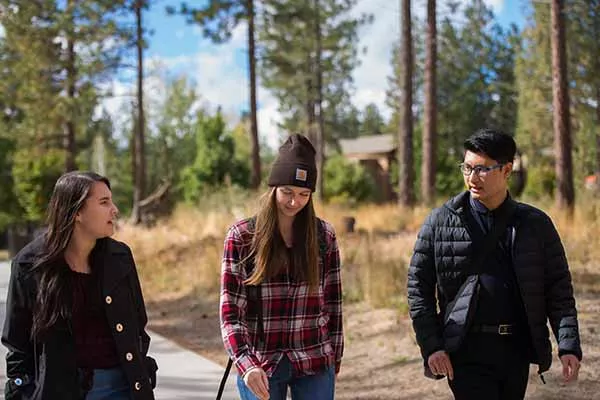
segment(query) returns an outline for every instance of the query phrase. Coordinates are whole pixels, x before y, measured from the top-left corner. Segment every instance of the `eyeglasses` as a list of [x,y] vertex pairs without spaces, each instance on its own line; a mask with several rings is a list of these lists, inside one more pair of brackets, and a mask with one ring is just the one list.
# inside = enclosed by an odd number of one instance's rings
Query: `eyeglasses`
[[460,169],[464,176],[470,176],[474,172],[478,176],[485,176],[493,170],[502,168],[504,164],[498,164],[491,166],[483,166],[479,165],[472,167],[471,165],[464,163],[459,164]]

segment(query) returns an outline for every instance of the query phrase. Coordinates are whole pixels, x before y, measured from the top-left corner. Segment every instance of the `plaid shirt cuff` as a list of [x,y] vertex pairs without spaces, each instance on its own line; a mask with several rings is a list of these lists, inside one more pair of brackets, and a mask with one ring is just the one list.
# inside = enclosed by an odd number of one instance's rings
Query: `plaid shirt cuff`
[[252,371],[256,369],[258,369],[258,367],[251,367],[247,369],[244,373],[245,374],[240,374],[240,378],[241,376],[242,380],[244,380],[247,374]]
[[258,359],[253,355],[249,354],[245,354],[238,358],[235,362],[237,368],[240,376],[244,376],[248,371],[254,368],[260,368],[261,365]]

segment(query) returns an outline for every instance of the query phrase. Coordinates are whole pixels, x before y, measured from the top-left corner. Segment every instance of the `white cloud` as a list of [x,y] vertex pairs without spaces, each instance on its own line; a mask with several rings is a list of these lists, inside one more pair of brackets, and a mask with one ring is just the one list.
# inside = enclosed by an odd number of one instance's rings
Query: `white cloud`
[[261,106],[258,112],[257,118],[258,122],[258,131],[262,141],[272,148],[276,149],[280,144],[280,138],[278,124],[282,122],[280,113],[278,111],[278,105],[276,99],[267,91],[261,88],[259,88],[257,96],[260,100]]
[[385,104],[386,91],[388,86],[388,78],[392,73],[391,55],[393,46],[399,35],[399,8],[396,2],[380,2],[376,8],[371,0],[360,0],[354,11],[354,15],[358,16],[364,13],[372,14],[374,19],[373,23],[360,28],[359,35],[359,48],[366,48],[366,54],[359,53],[360,65],[355,69],[353,76],[356,92],[353,98],[353,102],[360,110],[370,103],[375,103],[385,117],[389,117],[391,112]]
[[197,56],[192,65],[193,69],[191,75],[197,84],[197,89],[200,95],[217,105],[221,105],[225,109],[232,108],[237,108],[244,104],[248,101],[247,79],[245,69],[237,68],[235,64],[234,54],[235,48],[224,49],[230,46],[224,46],[223,50],[219,50],[214,54],[203,53]]
[[192,28],[192,34],[195,36],[202,36],[203,34],[202,29],[199,25],[195,24]]
[[174,57],[167,58],[154,55],[145,59],[145,68],[158,68],[166,70],[177,71],[183,68],[189,68],[189,65],[194,62],[195,56],[193,55],[181,55]]
[[500,12],[503,8],[504,6],[505,0],[485,0],[485,3],[493,8],[494,12],[496,13]]
[[[115,132],[116,138],[124,143],[125,134],[131,127],[132,106],[136,103],[136,84],[135,79],[124,81],[116,80],[102,84],[99,88],[106,97],[100,105],[96,107],[94,114],[95,119],[100,118],[104,112],[111,116]],[[166,84],[158,65],[150,67],[144,81],[144,108],[146,120],[149,121],[155,120],[154,116],[159,112],[163,105],[166,97]],[[158,68],[154,71],[150,68]],[[153,129],[153,125],[148,128]]]
[[[199,53],[196,57],[191,75],[196,82],[198,93],[214,107],[220,106],[225,114],[237,121],[243,111],[249,111],[249,97],[248,74],[247,69],[239,65],[240,56],[247,63],[246,24],[240,24],[234,31],[229,42],[212,48],[210,52]],[[262,141],[271,147],[276,148],[279,144],[279,133],[277,125],[281,120],[276,101],[268,91],[261,87],[259,82],[257,97],[259,105],[258,116],[258,130]]]

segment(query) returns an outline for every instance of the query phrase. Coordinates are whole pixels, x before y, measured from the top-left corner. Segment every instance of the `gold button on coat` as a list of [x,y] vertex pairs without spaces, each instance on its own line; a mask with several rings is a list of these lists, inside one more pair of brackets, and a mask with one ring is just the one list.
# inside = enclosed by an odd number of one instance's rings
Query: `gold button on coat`
[[123,330],[123,325],[119,323],[117,324],[116,325],[116,329],[118,332],[122,332]]
[[139,391],[141,389],[141,385],[140,382],[135,382],[134,387],[136,391]]
[[133,357],[132,353],[128,352],[127,354],[126,352],[126,360],[128,361],[132,361]]
[[110,296],[106,296],[105,300],[106,304],[111,304],[112,302],[112,297]]

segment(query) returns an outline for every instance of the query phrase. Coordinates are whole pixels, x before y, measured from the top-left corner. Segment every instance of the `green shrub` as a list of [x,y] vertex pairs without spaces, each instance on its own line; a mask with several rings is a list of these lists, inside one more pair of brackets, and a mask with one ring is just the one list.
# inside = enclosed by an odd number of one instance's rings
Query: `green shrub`
[[331,201],[355,203],[374,200],[375,184],[374,180],[368,172],[360,164],[353,163],[338,155],[327,160],[324,173],[325,178],[324,185],[324,193],[326,198]]
[[527,171],[527,177],[524,191],[524,195],[534,199],[545,198],[553,195],[556,183],[554,166],[549,163],[541,163],[530,166]]
[[38,222],[43,220],[45,215],[48,203],[52,193],[55,182],[64,173],[65,154],[63,150],[55,149],[33,150],[27,149],[19,150],[15,153],[12,171],[15,184],[15,194],[20,205],[25,211],[25,215],[28,220]]

